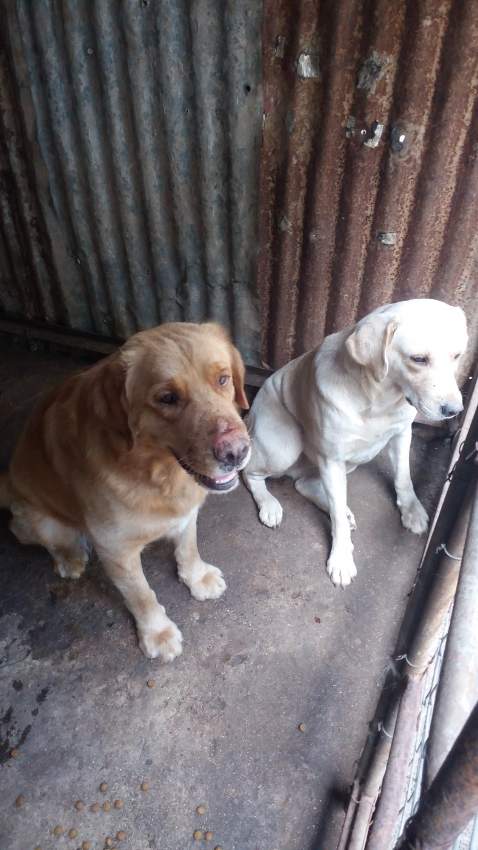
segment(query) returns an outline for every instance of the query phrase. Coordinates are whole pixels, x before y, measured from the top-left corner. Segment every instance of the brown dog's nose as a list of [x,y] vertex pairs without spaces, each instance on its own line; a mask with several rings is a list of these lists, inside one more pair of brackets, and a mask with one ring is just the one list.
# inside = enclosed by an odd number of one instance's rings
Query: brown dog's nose
[[249,450],[249,440],[246,436],[236,429],[230,429],[217,435],[213,443],[213,453],[217,461],[224,466],[231,468],[240,466],[246,457]]

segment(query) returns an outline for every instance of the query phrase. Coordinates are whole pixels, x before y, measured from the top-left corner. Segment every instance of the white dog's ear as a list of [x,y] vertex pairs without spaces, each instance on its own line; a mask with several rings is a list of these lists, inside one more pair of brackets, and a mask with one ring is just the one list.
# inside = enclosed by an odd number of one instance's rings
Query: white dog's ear
[[382,316],[373,316],[365,321],[358,324],[347,339],[345,344],[347,351],[353,360],[369,370],[376,381],[382,381],[388,373],[388,363],[387,352],[394,334],[398,326],[397,322],[391,320],[386,322]]

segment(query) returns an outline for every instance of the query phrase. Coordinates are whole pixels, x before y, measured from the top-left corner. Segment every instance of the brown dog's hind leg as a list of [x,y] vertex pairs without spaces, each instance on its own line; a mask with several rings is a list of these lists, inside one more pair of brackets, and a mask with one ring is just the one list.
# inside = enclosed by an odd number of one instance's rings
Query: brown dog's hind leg
[[49,552],[53,558],[55,571],[62,577],[76,579],[80,577],[84,571],[88,560],[88,551],[84,540],[78,530],[66,525],[55,518],[44,514],[25,503],[14,503],[11,508],[13,516],[10,525],[10,529],[22,545],[36,544],[44,546]]

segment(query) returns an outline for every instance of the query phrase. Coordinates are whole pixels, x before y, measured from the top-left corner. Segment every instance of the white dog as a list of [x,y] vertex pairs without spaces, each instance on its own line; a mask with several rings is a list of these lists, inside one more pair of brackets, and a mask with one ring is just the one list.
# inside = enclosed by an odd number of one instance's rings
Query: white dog
[[403,525],[417,535],[426,531],[428,522],[427,513],[416,496],[410,476],[409,459],[412,421],[418,411],[430,420],[449,419],[463,410],[462,398],[455,377],[459,360],[467,345],[466,319],[462,310],[432,299],[416,299],[382,306],[350,328],[327,337],[321,346],[297,358],[268,378],[256,397],[249,416],[249,429],[254,443],[251,460],[243,475],[258,507],[260,520],[269,527],[278,527],[282,518],[282,505],[267,489],[265,481],[268,477],[291,476],[301,494],[330,514],[332,529],[332,546],[326,569],[334,584],[344,586],[349,584],[356,574],[351,536],[356,521],[347,506],[346,475],[357,466],[371,460],[387,445],[393,468],[395,488]]

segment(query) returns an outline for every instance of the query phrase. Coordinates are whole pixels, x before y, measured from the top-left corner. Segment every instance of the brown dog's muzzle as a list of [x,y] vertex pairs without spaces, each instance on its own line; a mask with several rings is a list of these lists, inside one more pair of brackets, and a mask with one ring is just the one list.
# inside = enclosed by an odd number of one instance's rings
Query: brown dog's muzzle
[[250,451],[250,441],[246,429],[239,418],[238,421],[226,419],[221,417],[211,423],[212,427],[209,433],[210,438],[209,449],[216,463],[214,472],[206,474],[199,472],[192,461],[175,453],[176,458],[182,467],[195,478],[197,482],[207,489],[217,492],[224,492],[234,489],[238,483],[238,473],[247,464]]
[[235,424],[219,421],[217,431],[213,439],[212,449],[214,456],[221,466],[225,471],[240,468],[246,459],[249,452],[250,442],[248,436]]

